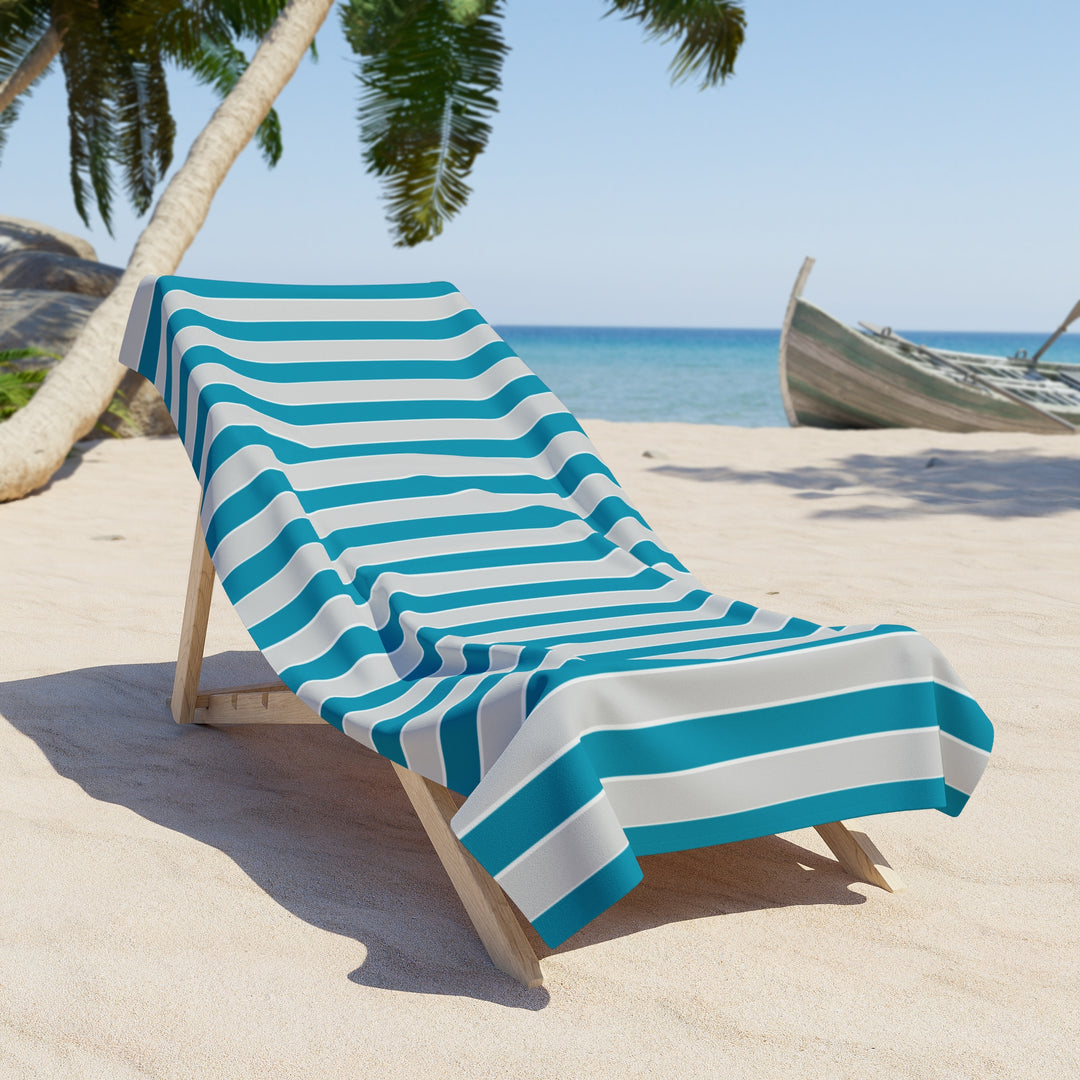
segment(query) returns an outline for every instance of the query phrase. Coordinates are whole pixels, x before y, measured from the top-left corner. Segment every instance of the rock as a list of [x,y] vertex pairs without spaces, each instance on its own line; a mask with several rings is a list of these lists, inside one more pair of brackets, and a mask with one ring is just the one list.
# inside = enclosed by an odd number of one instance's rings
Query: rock
[[[73,343],[91,313],[111,291],[123,270],[98,263],[90,243],[38,223],[0,215],[0,351],[32,346],[63,356]],[[126,372],[112,403],[122,409],[125,420],[106,410],[87,439],[101,438],[109,434],[124,436],[173,434],[176,429],[155,387],[133,371]],[[49,370],[59,361],[38,355],[11,362],[19,368]]]
[[34,221],[0,215],[0,253],[26,249],[57,252],[66,255],[88,260],[97,261],[95,249],[85,240]]
[[98,425],[86,438],[93,439],[103,437],[107,432],[120,437],[171,435],[176,433],[176,428],[155,386],[134,371],[128,370],[120,384],[117,395],[120,404],[127,414],[127,419],[121,419],[115,415],[107,412],[99,418]]
[[0,254],[0,289],[45,290],[62,291],[102,298],[109,294],[123,273],[122,269],[90,260],[50,251],[22,249]]
[[[0,288],[0,350],[14,349],[32,346],[63,355],[71,345],[88,317],[101,301],[100,297],[48,290]],[[51,367],[54,362],[43,358],[30,358],[14,362],[17,366],[27,368]]]

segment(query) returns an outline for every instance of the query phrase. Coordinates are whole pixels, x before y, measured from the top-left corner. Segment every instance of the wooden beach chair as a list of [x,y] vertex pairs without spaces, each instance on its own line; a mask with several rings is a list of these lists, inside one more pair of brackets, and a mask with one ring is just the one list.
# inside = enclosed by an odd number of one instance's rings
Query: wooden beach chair
[[[641,880],[636,857],[813,826],[850,876],[894,892],[900,880],[865,834],[849,830],[839,818],[930,806],[958,814],[984,767],[992,736],[989,723],[936,649],[905,626],[822,627],[714,596],[700,586],[634,511],[572,417],[450,285],[317,287],[250,285],[162,277],[142,283],[120,357],[160,389],[203,486],[170,710],[178,724],[331,723],[389,759],[495,966],[527,986],[541,985],[541,967],[506,894],[553,948]],[[283,679],[267,685],[200,689],[199,679],[215,572],[258,646]]]
[[[167,704],[177,724],[195,723],[218,726],[262,724],[325,724],[324,720],[302,702],[279,680],[264,684],[199,690],[199,681],[215,575],[200,523],[197,517],[173,689]],[[459,806],[452,793],[445,787],[391,761],[392,766],[458,896],[495,967],[530,988],[542,985],[543,977],[538,958],[502,889],[458,840],[449,824]],[[903,891],[904,883],[866,833],[849,829],[840,821],[814,826],[843,868],[851,877],[891,892]]]

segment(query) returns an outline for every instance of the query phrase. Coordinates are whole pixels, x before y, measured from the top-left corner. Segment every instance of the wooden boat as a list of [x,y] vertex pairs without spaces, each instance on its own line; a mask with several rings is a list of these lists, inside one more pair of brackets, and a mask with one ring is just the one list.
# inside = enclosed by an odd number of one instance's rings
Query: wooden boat
[[995,430],[1046,433],[1075,433],[1080,425],[1080,365],[1045,362],[1041,355],[1080,314],[1080,302],[1044,345],[1030,358],[1023,354],[1008,358],[940,350],[911,342],[889,329],[861,323],[862,331],[850,328],[800,296],[814,260],[807,258],[800,271],[788,305],[780,340],[780,386],[790,424],[835,428],[916,427],[947,431]]

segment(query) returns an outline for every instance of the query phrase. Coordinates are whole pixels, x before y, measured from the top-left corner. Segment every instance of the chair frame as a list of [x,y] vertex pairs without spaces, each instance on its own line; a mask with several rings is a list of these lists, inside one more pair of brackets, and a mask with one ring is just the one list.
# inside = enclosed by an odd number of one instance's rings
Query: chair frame
[[[172,695],[166,701],[176,723],[222,726],[256,724],[322,724],[326,721],[304,704],[281,682],[200,691],[199,684],[215,574],[200,522],[196,520],[179,650]],[[448,824],[459,806],[451,790],[391,761],[408,798],[493,964],[529,989],[544,984],[539,961],[506,894],[459,841]],[[900,878],[866,834],[849,829],[840,821],[814,827],[846,872],[854,878],[894,893],[905,888]]]

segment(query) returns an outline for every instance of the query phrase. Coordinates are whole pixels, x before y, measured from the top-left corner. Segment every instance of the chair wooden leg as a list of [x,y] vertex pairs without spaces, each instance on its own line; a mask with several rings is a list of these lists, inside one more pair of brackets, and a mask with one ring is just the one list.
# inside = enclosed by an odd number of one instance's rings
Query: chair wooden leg
[[492,961],[496,967],[529,988],[542,986],[543,976],[539,961],[501,888],[464,847],[450,829],[449,822],[458,809],[451,794],[446,788],[392,762],[399,779]]
[[901,878],[888,862],[873,842],[865,833],[849,830],[842,821],[816,826],[816,830],[842,866],[852,877],[891,892],[902,892],[906,886]]
[[181,637],[170,707],[174,720],[180,724],[194,723],[199,681],[214,580],[214,569],[203,535],[200,522],[197,517],[191,558]]

